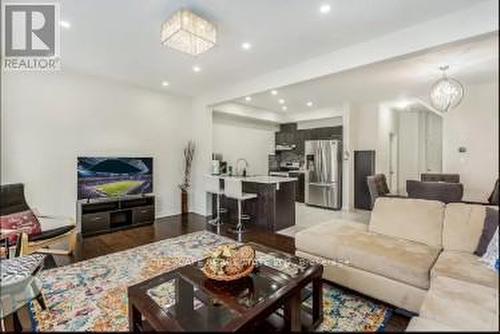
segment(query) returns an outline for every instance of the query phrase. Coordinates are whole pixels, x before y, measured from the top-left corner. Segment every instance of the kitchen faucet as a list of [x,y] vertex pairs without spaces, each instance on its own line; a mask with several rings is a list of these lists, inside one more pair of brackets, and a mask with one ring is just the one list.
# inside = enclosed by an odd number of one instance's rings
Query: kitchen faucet
[[[236,171],[237,175],[242,176],[242,175],[244,176],[246,175],[243,175],[245,170],[247,170],[249,166],[249,164],[247,160],[243,158],[238,158],[236,162]],[[239,168],[240,162],[244,162],[245,165],[244,166],[243,170],[242,170]]]

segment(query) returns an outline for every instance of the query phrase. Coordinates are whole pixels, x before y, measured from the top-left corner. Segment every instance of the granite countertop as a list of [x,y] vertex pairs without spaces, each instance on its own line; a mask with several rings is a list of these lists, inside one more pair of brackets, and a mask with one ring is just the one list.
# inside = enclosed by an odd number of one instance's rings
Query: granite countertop
[[286,182],[290,182],[297,181],[297,178],[289,177],[268,176],[252,176],[244,178],[243,179],[244,183],[245,182],[264,183],[269,184]]
[[265,175],[261,176],[249,176],[245,177],[241,176],[216,175],[211,176],[222,178],[222,179],[227,178],[234,178],[241,179],[243,183],[244,182],[260,183],[267,184],[274,184],[286,182],[293,182],[298,180],[297,178],[291,177],[287,177],[269,176]]

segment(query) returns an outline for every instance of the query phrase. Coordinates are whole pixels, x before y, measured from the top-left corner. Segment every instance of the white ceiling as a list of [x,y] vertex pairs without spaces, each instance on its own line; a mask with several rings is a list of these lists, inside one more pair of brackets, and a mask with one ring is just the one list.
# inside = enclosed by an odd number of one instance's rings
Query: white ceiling
[[[378,102],[401,99],[419,98],[426,102],[428,92],[433,82],[442,76],[439,67],[446,64],[450,65],[449,75],[463,82],[466,86],[474,83],[493,80],[498,80],[498,33],[440,47],[423,53],[408,55],[403,58],[391,60],[308,81],[276,89],[279,95],[273,96],[268,90],[251,96],[252,100],[248,102],[243,97],[232,101],[238,103],[270,111],[289,114],[334,107],[346,102],[355,103]],[[283,111],[278,101],[281,97],[286,101],[287,111]],[[314,104],[311,108],[305,104],[310,100]]]
[[[62,40],[62,67],[77,71],[111,78],[154,89],[161,89],[183,95],[195,96],[212,88],[243,80],[247,80],[264,73],[301,62],[310,58],[389,33],[455,11],[474,5],[484,0],[259,0],[60,0],[62,18],[71,24],[71,29],[63,29]],[[160,24],[181,7],[189,8],[217,24],[219,36],[218,46],[197,59],[159,45]],[[329,3],[333,10],[327,15],[320,15],[319,6],[324,3]],[[241,50],[240,44],[247,41],[254,45],[250,52]],[[199,73],[194,73],[191,68],[195,63],[204,69]],[[160,87],[163,80],[171,82],[168,88]]]

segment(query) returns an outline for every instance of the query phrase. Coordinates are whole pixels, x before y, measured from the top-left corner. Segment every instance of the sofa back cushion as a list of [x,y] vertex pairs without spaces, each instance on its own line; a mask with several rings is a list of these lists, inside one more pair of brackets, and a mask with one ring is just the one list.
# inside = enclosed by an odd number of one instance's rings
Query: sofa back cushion
[[445,250],[458,251],[462,251],[472,253],[476,250],[483,229],[487,206],[461,203],[451,203],[446,205],[443,232],[443,247]]
[[418,199],[396,198],[378,198],[373,209],[369,225],[369,231],[395,237],[423,243],[432,247],[441,248],[442,244],[442,230],[444,214],[444,203],[436,201]]

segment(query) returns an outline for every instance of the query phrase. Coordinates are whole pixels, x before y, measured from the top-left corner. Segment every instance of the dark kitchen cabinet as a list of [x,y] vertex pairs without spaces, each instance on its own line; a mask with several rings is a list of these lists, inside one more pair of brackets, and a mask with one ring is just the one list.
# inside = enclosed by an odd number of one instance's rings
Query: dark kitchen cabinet
[[297,123],[285,123],[280,125],[280,132],[293,132],[297,131]]
[[295,201],[297,202],[304,203],[305,199],[305,174],[300,172],[289,172],[289,177],[297,178],[298,179],[296,188]]
[[296,146],[296,150],[298,155],[304,155],[305,149],[305,132],[302,130],[298,130],[300,131],[297,131],[295,136]]
[[342,140],[342,133],[343,131],[342,126],[330,127],[324,127],[320,128],[297,130],[297,123],[288,123],[280,125],[280,131],[275,133],[275,141],[276,145],[295,145],[295,148],[290,151],[280,152],[276,152],[277,159],[281,161],[282,157],[285,161],[293,160],[298,161],[302,160],[305,150],[305,142],[309,140],[328,140],[335,139]]

